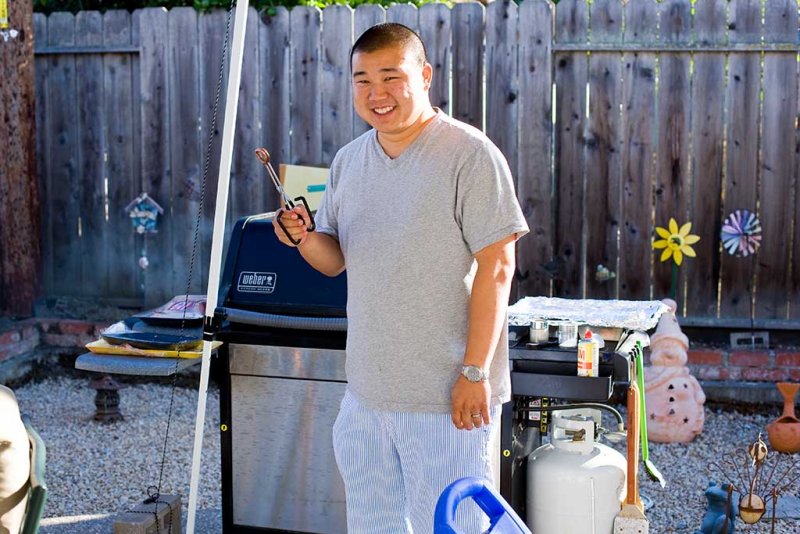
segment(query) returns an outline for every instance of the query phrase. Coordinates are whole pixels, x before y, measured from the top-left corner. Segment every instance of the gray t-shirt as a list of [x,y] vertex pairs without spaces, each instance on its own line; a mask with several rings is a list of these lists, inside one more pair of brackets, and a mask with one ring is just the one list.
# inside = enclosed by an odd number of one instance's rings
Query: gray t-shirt
[[[375,130],[370,130],[341,149],[334,158],[322,203],[316,216],[317,230],[338,238],[345,260],[348,283],[346,369],[349,390],[367,407],[381,410],[427,412],[450,412],[450,391],[461,370],[467,337],[468,306],[476,265],[474,253],[512,234],[523,235],[529,231],[515,195],[511,173],[501,152],[483,133],[440,112],[398,158],[390,159],[379,145]],[[505,327],[489,369],[493,405],[510,400],[507,339]]]

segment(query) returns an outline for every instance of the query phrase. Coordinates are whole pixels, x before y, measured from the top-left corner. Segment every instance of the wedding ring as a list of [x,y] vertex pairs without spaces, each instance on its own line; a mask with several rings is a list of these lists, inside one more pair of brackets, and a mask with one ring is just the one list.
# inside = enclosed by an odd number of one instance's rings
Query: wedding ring
[[475,414],[471,414],[471,416],[473,419],[477,419],[481,418],[481,414],[479,413],[473,413]]

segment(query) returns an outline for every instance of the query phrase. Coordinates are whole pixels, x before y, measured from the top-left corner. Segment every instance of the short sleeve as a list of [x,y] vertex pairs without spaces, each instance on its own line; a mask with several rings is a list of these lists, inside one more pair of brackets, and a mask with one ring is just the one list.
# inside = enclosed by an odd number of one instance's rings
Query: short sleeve
[[315,231],[330,235],[338,240],[339,239],[338,224],[338,212],[335,199],[336,195],[336,185],[338,182],[338,171],[337,158],[334,158],[326,183],[325,190],[322,196],[321,201],[314,219],[316,226]]
[[476,147],[475,151],[469,155],[459,171],[456,204],[456,217],[461,228],[464,240],[473,255],[484,248],[515,233],[517,239],[528,233],[529,229],[517,199],[510,170],[505,158],[498,148],[488,140]]

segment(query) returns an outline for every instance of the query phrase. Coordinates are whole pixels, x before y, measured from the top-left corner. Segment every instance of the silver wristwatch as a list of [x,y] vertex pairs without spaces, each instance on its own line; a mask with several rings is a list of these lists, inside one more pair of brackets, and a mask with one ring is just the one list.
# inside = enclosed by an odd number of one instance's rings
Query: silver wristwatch
[[488,380],[489,376],[488,372],[479,366],[467,365],[462,366],[461,374],[470,382],[476,383]]

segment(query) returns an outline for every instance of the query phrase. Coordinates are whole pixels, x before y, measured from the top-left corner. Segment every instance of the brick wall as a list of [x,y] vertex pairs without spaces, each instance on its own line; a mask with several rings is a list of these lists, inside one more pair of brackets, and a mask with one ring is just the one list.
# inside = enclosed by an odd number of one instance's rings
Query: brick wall
[[31,319],[27,320],[14,323],[11,329],[0,332],[0,362],[19,356],[27,354],[33,351],[39,346],[41,338],[38,321]]
[[721,380],[730,380],[754,382],[800,381],[800,349],[794,348],[750,351],[694,348],[689,350],[688,356],[690,369],[698,379],[714,381]]
[[50,347],[52,348],[82,350],[87,343],[98,339],[100,331],[107,327],[109,323],[98,323],[74,320],[52,319],[29,319],[13,323],[11,327],[0,332],[0,362],[30,354],[37,349]]

